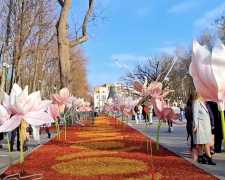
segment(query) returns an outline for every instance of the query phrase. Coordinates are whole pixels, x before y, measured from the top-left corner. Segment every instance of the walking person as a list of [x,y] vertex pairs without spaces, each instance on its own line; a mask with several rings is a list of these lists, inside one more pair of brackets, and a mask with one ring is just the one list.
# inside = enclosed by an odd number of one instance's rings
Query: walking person
[[143,109],[142,105],[139,105],[138,107],[139,115],[138,115],[140,123],[143,121],[141,121],[142,119],[142,113]]
[[13,150],[14,142],[17,135],[17,150],[20,151],[20,135],[19,130],[20,126],[19,126],[13,130],[12,133],[10,141],[10,149],[11,153],[14,149]]
[[187,141],[188,141],[190,137],[190,142],[189,140],[190,144],[189,143],[190,150],[190,154],[192,154],[193,148],[196,146],[193,141],[193,111],[192,107],[193,99],[193,95],[192,93],[189,97],[186,108],[185,113],[185,117],[187,122],[186,126],[187,134]]
[[149,123],[152,124],[153,122],[153,108],[154,108],[152,103],[150,103],[149,108]]
[[23,142],[23,147],[20,148],[23,148],[23,151],[27,151],[28,149],[27,141],[30,141],[30,132],[32,132],[27,130],[30,128],[29,122],[28,124],[26,121],[21,121],[22,124],[23,122],[22,126],[22,130],[21,134],[22,132]]
[[[194,96],[193,107],[193,138],[194,144],[198,144],[198,155],[199,153],[198,162],[201,164],[205,164],[215,165],[217,164],[212,161],[212,157],[210,153],[210,148],[209,144],[211,143],[211,127],[209,113],[206,106],[204,99],[202,98],[198,92],[196,92]],[[205,151],[207,159],[203,158],[203,150]]]
[[2,131],[0,134],[0,149],[4,148],[3,147],[2,145],[2,141],[4,138],[4,133]]
[[218,110],[218,106],[216,102],[211,101],[207,101],[207,103],[210,107],[212,111],[214,119],[214,129],[212,129],[212,134],[214,134],[215,135],[214,150],[215,153],[221,153],[222,151],[221,147],[223,138],[222,127],[221,119],[220,115],[220,111]]
[[134,107],[135,115],[135,119],[137,125],[138,123],[138,121],[139,111],[137,106]]
[[32,126],[33,132],[33,137],[36,145],[40,145],[40,126]]
[[45,130],[48,135],[48,138],[51,138],[51,133],[50,135],[49,127],[51,127],[51,123],[47,123],[46,126]]

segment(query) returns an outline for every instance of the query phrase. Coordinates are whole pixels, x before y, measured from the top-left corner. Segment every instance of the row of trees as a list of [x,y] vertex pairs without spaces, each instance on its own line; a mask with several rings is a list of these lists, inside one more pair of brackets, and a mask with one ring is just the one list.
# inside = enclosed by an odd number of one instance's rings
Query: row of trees
[[[149,83],[157,80],[158,81],[163,82],[163,90],[170,89],[176,90],[174,94],[173,92],[168,98],[172,101],[181,99],[185,101],[189,98],[189,95],[195,91],[195,89],[192,78],[189,74],[189,65],[191,61],[191,52],[192,48],[185,49],[183,46],[178,45],[173,55],[171,55],[164,53],[157,55],[148,57],[144,63],[137,62],[133,71],[133,73],[127,72],[119,79],[123,82],[123,86],[127,87],[130,86],[135,78],[138,79],[143,84],[147,76]],[[206,45],[211,52],[213,47],[216,39],[219,38],[225,43],[225,15],[223,14],[212,23],[212,27],[210,29],[206,29],[197,39],[201,45]],[[172,64],[173,60],[176,56],[178,58],[171,71],[166,81],[163,81],[169,69]],[[124,88],[131,92],[127,93],[129,94],[133,91],[129,88]]]
[[[94,11],[94,4],[95,0],[90,0],[83,2],[78,1],[82,6],[83,13],[77,12],[76,17],[76,24],[69,29],[68,19],[71,7],[78,8],[77,4],[72,4],[72,0],[60,0],[56,1],[42,0],[0,0],[0,62],[1,80],[0,91],[4,90],[9,91],[13,83],[17,83],[22,87],[29,84],[29,91],[32,92],[41,89],[44,97],[48,98],[53,93],[63,87],[68,87],[75,96],[83,97],[87,100],[91,100],[91,88],[87,80],[87,66],[88,60],[83,49],[78,45],[88,40],[87,29],[88,24],[95,22],[96,18],[100,17],[97,12],[102,13],[103,10],[98,11]],[[75,29],[75,32],[70,29]],[[58,13],[60,9],[60,14]],[[1,94],[0,101],[1,103]]]

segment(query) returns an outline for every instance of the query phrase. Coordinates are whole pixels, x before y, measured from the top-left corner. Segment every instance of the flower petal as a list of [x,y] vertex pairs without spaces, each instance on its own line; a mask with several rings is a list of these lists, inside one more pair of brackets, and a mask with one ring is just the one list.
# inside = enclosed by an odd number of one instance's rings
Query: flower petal
[[216,81],[212,71],[211,60],[212,58],[210,53],[209,50],[202,46],[195,40],[193,41],[192,60],[189,67],[189,71],[190,75],[193,77],[194,84],[197,91],[206,101],[211,101],[209,100],[217,101],[217,95],[218,89]]
[[55,121],[53,119],[48,113],[44,112],[40,112],[34,111],[36,112],[29,112],[23,116],[23,119],[29,123],[30,124],[34,126],[37,126],[42,125],[47,123],[51,123]]
[[40,96],[40,91],[36,91],[36,92],[31,93],[28,98],[28,99],[25,104],[24,107],[24,112],[25,114],[33,109],[39,105],[41,101],[39,97],[37,96]]
[[31,110],[33,111],[38,112],[45,112],[43,111],[47,110],[48,106],[52,103],[52,100],[44,100],[38,104],[39,105],[35,107]]
[[9,111],[6,110],[8,109],[5,109],[1,104],[0,106],[0,125],[4,123],[5,121],[9,119],[11,114],[10,115]]
[[64,104],[66,102],[69,97],[70,93],[69,95],[69,89],[68,88],[65,88],[61,89],[59,93],[60,97]]
[[13,116],[8,120],[3,123],[4,124],[0,126],[0,132],[9,132],[13,130],[17,127],[18,127],[21,121],[21,115],[15,115]]
[[54,103],[61,104],[62,104],[62,103],[61,99],[59,95],[55,93],[55,94],[52,95],[52,99]]
[[142,93],[143,88],[142,84],[138,81],[134,81],[133,84],[135,90]]
[[25,86],[24,90],[22,91],[20,95],[17,96],[19,97],[21,102],[24,104],[25,104],[25,103],[28,99],[28,86]]
[[219,109],[222,110],[224,110],[224,106],[223,103],[225,100],[225,82],[224,84],[225,75],[224,71],[225,67],[225,47],[221,40],[219,39],[217,39],[215,43],[214,50],[213,48],[212,55],[212,60],[211,65],[212,63],[212,68],[215,79],[217,83],[218,89],[218,100],[222,103],[218,103],[223,105],[219,105]]
[[6,108],[9,110],[10,104],[10,97],[7,93],[3,91],[2,94],[2,100],[3,104],[5,107]]

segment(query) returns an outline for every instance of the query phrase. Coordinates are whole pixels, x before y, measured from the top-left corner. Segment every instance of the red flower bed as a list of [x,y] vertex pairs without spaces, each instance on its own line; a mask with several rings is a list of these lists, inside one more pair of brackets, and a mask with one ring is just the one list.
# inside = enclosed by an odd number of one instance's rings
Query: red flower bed
[[[71,127],[67,127],[67,141],[63,144],[64,134],[61,134],[61,141],[58,141],[56,137],[41,147],[36,150],[25,158],[25,167],[26,175],[37,174],[43,174],[45,180],[57,179],[74,180],[84,179],[91,180],[97,179],[108,180],[122,179],[120,180],[145,179],[151,179],[151,156],[146,147],[146,137],[137,131],[128,126],[124,128],[123,124],[118,123],[116,120],[106,118],[96,118],[94,126],[82,127],[75,126]],[[208,174],[182,158],[162,147],[156,152],[156,143],[152,140],[153,156],[153,162],[155,169],[155,179],[178,179],[176,180],[185,179],[196,179],[212,180],[216,178]],[[20,172],[20,163],[14,164],[14,172]],[[10,173],[10,168],[5,172],[8,176]],[[53,126],[51,130],[55,130]]]

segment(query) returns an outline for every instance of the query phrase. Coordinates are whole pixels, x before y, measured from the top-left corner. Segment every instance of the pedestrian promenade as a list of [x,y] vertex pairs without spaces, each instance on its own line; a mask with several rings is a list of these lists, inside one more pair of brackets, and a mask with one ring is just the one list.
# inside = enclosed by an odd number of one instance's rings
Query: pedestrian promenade
[[[201,169],[218,178],[218,179],[225,180],[225,153],[220,153],[213,155],[213,159],[217,164],[216,166],[204,165],[202,165],[198,163],[193,161],[191,158],[187,144],[187,140],[186,142],[187,136],[186,129],[185,125],[173,125],[173,129],[174,131],[170,133],[168,131],[168,126],[167,124],[165,125],[161,125],[160,132],[159,141],[162,146],[182,157],[188,161],[194,164]],[[151,126],[150,130],[151,138],[156,141],[157,128],[158,124],[158,118],[154,116],[153,120],[153,124]],[[132,120],[132,127],[140,132],[144,134],[146,134],[146,126],[143,119],[143,123],[141,124],[136,124],[134,120]]]

